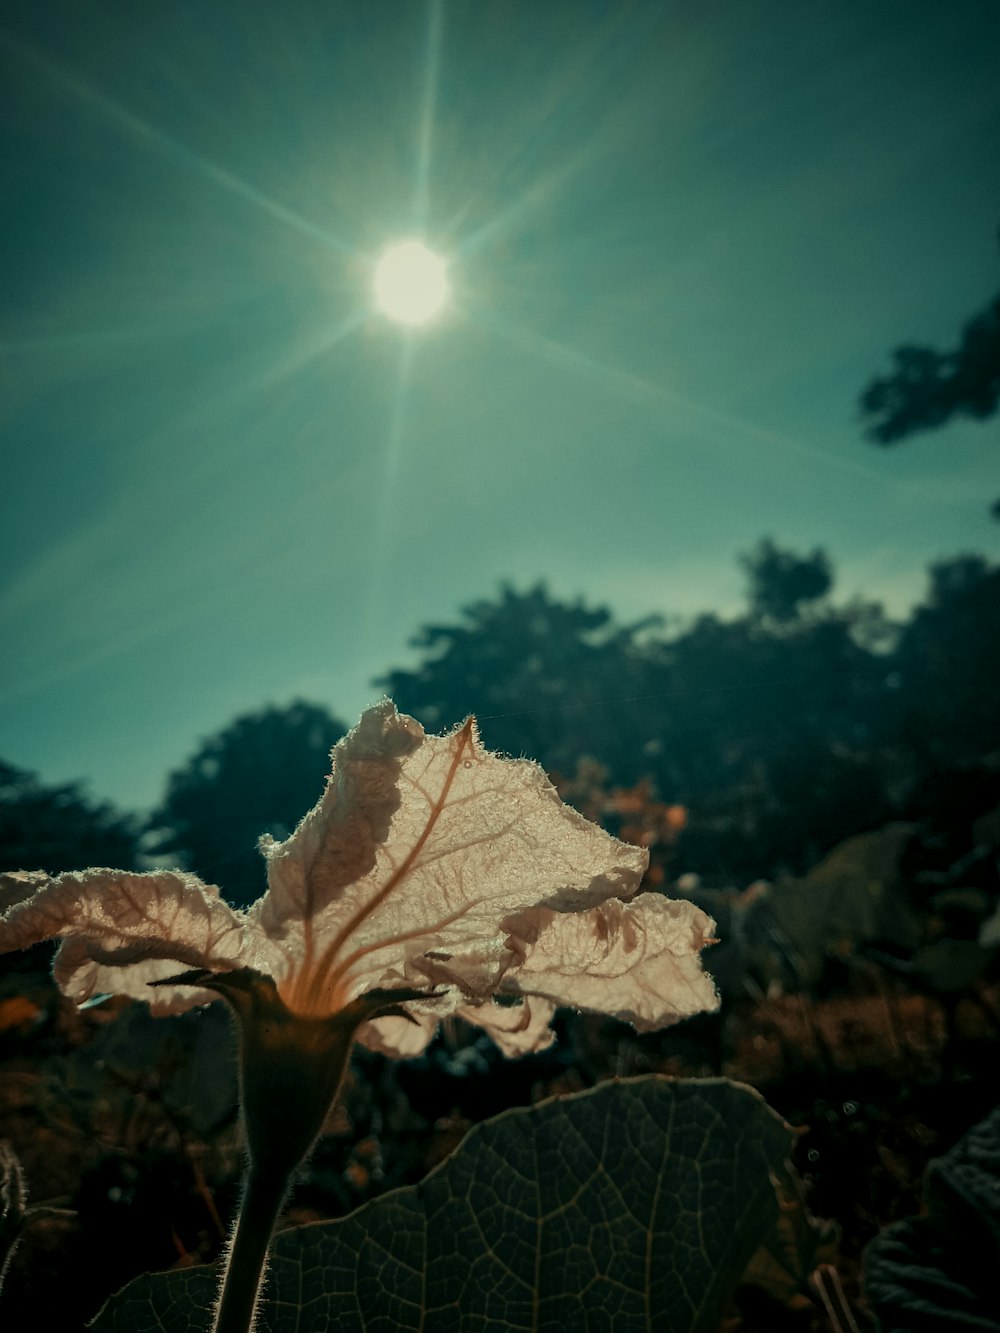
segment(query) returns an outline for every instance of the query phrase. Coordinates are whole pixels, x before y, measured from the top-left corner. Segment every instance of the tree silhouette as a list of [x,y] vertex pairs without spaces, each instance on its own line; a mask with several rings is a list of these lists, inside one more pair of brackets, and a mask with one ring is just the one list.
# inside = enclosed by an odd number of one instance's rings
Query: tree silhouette
[[991,753],[1000,755],[1000,695],[996,688],[997,664],[1000,660],[1000,566],[990,564],[980,556],[966,555],[931,566],[930,585],[926,601],[915,610],[902,632],[893,660],[897,690],[896,706],[901,740],[926,771],[974,763]]
[[893,351],[895,366],[891,374],[873,379],[862,393],[860,402],[862,413],[869,418],[868,437],[882,445],[892,445],[917,432],[939,428],[958,415],[982,420],[994,414],[1000,402],[1000,295],[988,307],[965,325],[958,348],[943,353],[927,347],[904,345]]
[[462,624],[425,626],[411,642],[424,653],[423,663],[413,670],[393,670],[377,681],[404,711],[413,713],[429,730],[451,726],[470,713],[477,714],[485,743],[494,750],[535,758],[548,770],[570,775],[582,753],[600,760],[618,780],[635,780],[650,735],[644,711],[629,702],[654,690],[657,652],[642,636],[655,620],[629,626],[617,626],[608,610],[555,600],[542,583],[522,593],[505,584],[496,603],[482,600],[462,609]]
[[137,864],[138,820],[115,810],[110,804],[91,801],[76,783],[50,787],[41,784],[34,774],[0,761],[0,869],[41,869],[51,874],[97,866],[133,870]]
[[830,562],[822,550],[799,556],[765,540],[742,561],[752,577],[749,614],[728,621],[709,614],[669,637],[650,632],[656,621],[618,627],[606,610],[559,602],[540,585],[522,593],[505,586],[496,602],[480,601],[464,610],[462,624],[426,627],[413,642],[426,656],[415,669],[392,671],[380,681],[402,707],[431,727],[451,725],[475,711],[488,746],[537,758],[549,772],[570,780],[585,757],[608,769],[608,783],[629,787],[646,777],[661,800],[689,807],[690,819],[681,841],[691,869],[756,876],[781,867],[797,869],[842,837],[873,825],[887,809],[882,703],[885,692],[887,624],[878,608],[860,603],[838,608],[820,602],[834,582]]
[[256,843],[265,832],[279,839],[287,837],[322,792],[330,751],[347,729],[324,708],[298,700],[285,708],[269,707],[242,716],[203,743],[183,767],[170,776],[163,802],[149,820],[149,851],[155,855],[181,859],[185,866],[207,881],[218,885],[227,899],[240,905],[253,901],[265,890],[265,867]]
[[[893,351],[894,369],[886,376],[874,378],[859,396],[862,416],[868,419],[867,436],[879,445],[892,445],[918,432],[939,428],[959,415],[982,420],[994,415],[1000,405],[1000,294],[985,309],[965,324],[957,348],[944,352],[922,346],[904,345]],[[1000,499],[991,506],[992,515],[1000,520]]]
[[877,608],[854,604],[780,622],[754,613],[728,621],[706,614],[669,643],[669,685],[660,722],[663,743],[655,776],[661,792],[690,809],[690,819],[680,849],[687,868],[720,876],[771,875],[785,870],[797,872],[841,838],[874,825],[886,812],[886,749],[881,705],[888,668],[883,654],[872,650],[889,632]]
[[771,539],[763,539],[753,551],[740,557],[740,562],[748,574],[751,615],[761,619],[769,619],[779,624],[787,624],[797,619],[806,603],[812,603],[824,597],[833,587],[832,566],[826,554],[818,547],[807,556],[798,556],[791,552],[780,550]]

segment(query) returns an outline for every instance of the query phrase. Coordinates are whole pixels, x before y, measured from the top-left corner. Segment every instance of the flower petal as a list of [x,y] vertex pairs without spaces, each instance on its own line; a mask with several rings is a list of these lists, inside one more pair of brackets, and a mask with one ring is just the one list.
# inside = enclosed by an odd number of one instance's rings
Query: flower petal
[[521,940],[525,962],[509,971],[505,983],[528,995],[542,996],[556,1004],[607,1013],[628,1021],[641,1031],[662,1027],[697,1013],[717,1011],[720,1002],[711,978],[703,971],[699,952],[711,938],[715,922],[689,901],[674,901],[654,893],[643,893],[629,903],[612,900],[583,913],[558,913],[544,908],[508,922],[513,938]]
[[190,1007],[213,997],[200,991],[154,993],[146,983],[178,971],[178,965],[219,969],[245,965],[267,970],[280,959],[273,945],[218,896],[218,890],[189,875],[163,871],[140,873],[96,869],[33,881],[31,896],[21,895],[0,919],[0,953],[23,948],[47,939],[63,937],[54,970],[62,990],[79,1002],[105,990],[151,1001],[159,1012]]
[[106,951],[96,946],[92,940],[76,936],[64,938],[56,952],[53,964],[53,976],[63,993],[80,1005],[96,995],[110,994],[124,996],[149,1003],[151,1014],[158,1016],[177,1014],[219,999],[219,992],[193,986],[152,986],[178,972],[178,959],[149,957],[140,946]]
[[0,916],[14,906],[29,899],[39,887],[48,882],[51,878],[45,871],[14,871],[0,874]]
[[413,1012],[413,1021],[397,1016],[386,1016],[363,1024],[358,1030],[357,1039],[367,1048],[393,1058],[408,1059],[421,1055],[434,1037],[441,1015],[436,1012],[421,1012]]
[[332,773],[324,796],[285,843],[267,845],[270,892],[250,912],[271,938],[304,960],[284,999],[301,1012],[326,1012],[425,953],[462,957],[498,976],[507,964],[502,917],[534,906],[579,909],[636,891],[648,860],[646,851],[619,842],[562,803],[538,764],[494,756],[481,746],[473,719],[446,737],[427,737],[420,725],[385,701],[365,713],[357,727],[334,748]]
[[556,1037],[549,1024],[556,1010],[555,1004],[541,997],[525,995],[517,1004],[487,1002],[478,1006],[466,1006],[458,1011],[460,1017],[472,1024],[483,1028],[506,1057],[514,1057],[541,1052],[551,1046]]
[[374,874],[382,846],[389,840],[392,819],[399,806],[403,758],[419,748],[424,733],[416,722],[399,714],[388,700],[364,713],[357,726],[336,745],[332,753],[332,770],[322,799],[305,815],[290,838],[280,843],[266,837],[260,843],[268,862],[269,893],[255,905],[265,930],[276,939],[303,920],[313,920],[350,895],[351,887]]

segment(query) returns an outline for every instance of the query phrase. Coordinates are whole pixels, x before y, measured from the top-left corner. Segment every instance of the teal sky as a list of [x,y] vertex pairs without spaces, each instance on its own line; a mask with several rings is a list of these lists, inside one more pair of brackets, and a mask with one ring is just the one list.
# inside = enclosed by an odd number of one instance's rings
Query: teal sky
[[[412,660],[408,637],[510,580],[609,605],[621,617],[736,607],[742,586],[735,558],[766,534],[797,549],[824,545],[837,565],[839,594],[864,593],[902,612],[922,590],[928,561],[968,550],[1000,553],[1000,528],[986,512],[1000,489],[996,423],[956,425],[883,451],[861,439],[856,395],[900,341],[946,345],[999,285],[1000,6],[974,1],[599,3],[587,0],[128,1],[93,6],[36,0],[5,5],[0,38],[2,535],[0,604],[0,756],[53,782],[86,777],[94,794],[137,808],[156,801],[167,772],[240,711],[304,695],[351,721],[376,692],[372,678]],[[449,259],[456,299],[444,320],[408,335],[372,309],[371,266],[385,243],[417,234]]]

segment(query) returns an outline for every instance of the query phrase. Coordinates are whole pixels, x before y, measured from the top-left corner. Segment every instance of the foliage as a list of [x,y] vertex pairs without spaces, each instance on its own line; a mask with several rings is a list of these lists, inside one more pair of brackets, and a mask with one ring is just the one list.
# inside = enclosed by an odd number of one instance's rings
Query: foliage
[[[145,1000],[156,1013],[180,1013],[238,989],[241,1025],[249,1012],[264,1014],[265,1030],[287,1030],[291,1050],[329,1055],[315,1024],[328,1017],[330,1041],[346,1056],[357,1028],[362,1042],[400,1057],[417,1054],[431,1041],[439,1021],[456,1013],[485,1028],[509,1056],[539,1050],[555,1039],[548,1022],[559,1005],[611,1013],[647,1031],[718,1006],[717,994],[699,959],[715,924],[690,902],[638,891],[649,858],[644,850],[618,840],[559,801],[542,769],[532,761],[505,759],[484,749],[471,719],[445,736],[428,736],[418,722],[383,699],[335,746],[323,794],[285,841],[262,840],[269,887],[248,912],[238,911],[192,874],[163,870],[137,874],[97,868],[53,878],[34,873],[0,874],[0,952],[6,953],[60,938],[53,974],[63,992],[80,1004],[104,993]],[[248,1028],[242,1048],[245,1057],[254,1045]]]
[[110,804],[93,802],[75,783],[52,787],[42,785],[35,775],[0,761],[0,864],[7,868],[43,869],[52,874],[89,865],[112,865],[130,869],[136,865],[138,832],[135,820],[116,811]]
[[[800,558],[765,541],[745,560],[751,580],[751,608],[733,621],[706,614],[670,636],[654,632],[654,623],[617,626],[607,610],[556,602],[541,585],[521,594],[505,586],[497,603],[481,601],[466,609],[459,625],[427,627],[414,642],[426,655],[417,669],[392,671],[382,680],[403,708],[434,723],[454,720],[475,707],[487,744],[514,753],[532,753],[562,782],[572,780],[583,757],[604,766],[613,785],[631,787],[646,778],[667,803],[686,806],[691,814],[681,850],[700,871],[752,875],[800,868],[840,838],[887,817],[892,760],[881,741],[889,627],[877,607],[817,605],[833,579],[822,551]],[[796,818],[788,819],[789,801],[794,801]]]
[[[613,1074],[654,1070],[689,1076],[720,1069],[732,1078],[752,1081],[789,1122],[801,1128],[793,1149],[810,1211],[839,1220],[845,1234],[839,1255],[803,1215],[794,1184],[783,1183],[782,1224],[762,1241],[726,1328],[747,1333],[827,1329],[810,1275],[817,1264],[836,1262],[850,1306],[859,1307],[858,1255],[879,1226],[916,1211],[920,1177],[928,1158],[946,1147],[991,1104],[997,994],[994,974],[981,975],[955,997],[941,996],[909,967],[896,968],[870,944],[899,910],[918,923],[921,939],[946,939],[967,907],[941,898],[974,887],[980,912],[1000,901],[998,812],[978,812],[988,780],[958,784],[960,800],[950,814],[928,795],[930,812],[907,839],[890,828],[883,842],[841,849],[815,869],[826,917],[809,936],[820,979],[816,992],[767,993],[771,975],[785,978],[786,937],[810,926],[811,875],[764,892],[711,891],[723,943],[710,950],[709,967],[723,976],[723,954],[750,944],[726,987],[722,1019],[691,1021],[664,1034],[639,1035],[618,1024],[563,1012],[555,1021],[560,1041],[545,1053],[508,1064],[479,1030],[452,1023],[420,1060],[398,1064],[361,1051],[343,1101],[292,1199],[291,1225],[338,1217],[392,1188],[416,1183],[457,1145],[470,1125],[503,1110],[603,1082]],[[143,1007],[102,1006],[79,1013],[41,980],[19,987],[19,1009],[0,1012],[0,1136],[13,1140],[35,1201],[70,1204],[77,1214],[29,1223],[0,1304],[0,1317],[14,1326],[51,1323],[74,1333],[109,1292],[142,1271],[175,1266],[180,1275],[217,1255],[234,1201],[240,1153],[234,1125],[234,1053],[223,1015],[214,1006],[172,1019],[149,1019]],[[670,857],[677,819],[641,792],[619,790],[605,800],[594,780],[588,791],[622,832],[653,833],[652,858]],[[748,988],[748,956],[778,966]],[[856,902],[866,903],[858,932],[841,928]]]
[[923,918],[909,898],[902,870],[903,856],[916,831],[912,824],[896,823],[843,841],[803,877],[783,879],[746,903],[740,930],[734,933],[734,943],[743,948],[736,971],[745,985],[749,978],[766,989],[813,993],[820,989],[832,962],[848,965],[874,945],[890,950],[900,957],[910,957],[923,941]]
[[1000,1107],[967,1133],[951,1151],[929,1165],[925,1185],[925,1215],[896,1222],[869,1244],[866,1255],[866,1289],[883,1333],[933,1333],[942,1328],[998,1333],[1000,1325],[996,1295],[996,1278],[1000,1255],[1000,1112]]
[[927,348],[908,344],[894,351],[895,369],[887,376],[874,378],[862,393],[860,402],[862,413],[869,418],[869,437],[880,445],[890,445],[921,431],[938,428],[957,415],[983,419],[995,414],[1000,400],[1000,295],[965,325],[958,347],[946,353]]
[[799,870],[842,837],[879,822],[890,813],[885,799],[892,765],[880,734],[879,698],[886,671],[885,659],[856,642],[854,612],[831,610],[773,633],[749,616],[726,622],[706,615],[668,645],[665,697],[653,705],[661,743],[655,776],[661,790],[690,809],[690,822],[681,845],[682,861],[702,873],[757,876]]
[[582,754],[590,754],[620,770],[642,754],[650,733],[643,710],[615,703],[648,695],[656,686],[657,651],[643,639],[651,622],[618,627],[607,609],[556,601],[541,583],[522,593],[505,584],[495,602],[481,600],[463,609],[461,624],[425,626],[412,641],[425,658],[415,670],[392,670],[377,681],[402,709],[418,717],[429,730],[450,726],[472,712],[476,714],[485,743],[492,749],[513,755],[531,755],[550,772],[571,773]]
[[1000,568],[977,556],[962,556],[936,564],[930,568],[928,595],[903,628],[893,660],[897,690],[894,708],[900,741],[917,760],[922,771],[965,765],[1000,750],[1000,692],[990,683],[1000,659]]
[[927,347],[904,345],[893,351],[894,368],[887,376],[875,378],[861,394],[861,410],[870,420],[869,435],[877,444],[892,445],[916,433],[941,427],[957,415],[982,420],[995,414],[1000,396],[1000,296],[966,324],[958,347],[945,353]]
[[[455,624],[426,626],[414,641],[422,656],[416,667],[391,671],[380,682],[430,730],[449,727],[475,711],[487,746],[502,752],[536,756],[559,785],[575,782],[582,761],[605,769],[608,789],[632,792],[645,782],[652,801],[686,810],[686,826],[676,842],[672,867],[727,881],[802,873],[841,840],[909,814],[912,796],[929,777],[959,765],[971,766],[1000,746],[1000,702],[991,681],[1000,652],[1000,568],[974,556],[959,557],[932,567],[927,597],[902,625],[893,625],[873,603],[832,601],[832,569],[824,551],[796,554],[765,539],[741,560],[748,577],[746,611],[728,619],[710,613],[666,629],[652,618],[630,625],[618,624],[606,608],[558,600],[541,585],[474,603]],[[173,777],[147,832],[146,849],[222,885],[232,902],[252,902],[264,888],[259,835],[287,836],[314,795],[342,726],[320,705],[301,703],[242,716],[210,738]],[[0,803],[0,824],[9,840],[4,863],[66,870],[89,862],[133,866],[135,855],[127,820],[63,787],[48,794],[21,774],[16,804]]]
[[1000,568],[977,557],[961,557],[933,566],[927,599],[898,627],[870,602],[831,602],[832,569],[822,550],[799,556],[765,540],[742,560],[749,577],[747,613],[728,619],[707,613],[667,634],[650,622],[618,626],[606,609],[557,602],[541,585],[522,593],[505,586],[497,602],[478,601],[456,625],[427,627],[414,642],[425,654],[419,666],[383,677],[405,709],[445,724],[476,708],[487,744],[514,753],[536,753],[562,789],[577,781],[582,760],[606,771],[606,787],[623,790],[648,782],[652,799],[687,809],[687,825],[677,844],[676,867],[722,879],[801,873],[841,840],[907,814],[912,795],[931,773],[978,760],[1000,747],[1000,706],[990,680],[1000,653]]
[[[894,366],[888,375],[874,378],[860,394],[861,414],[868,419],[868,437],[879,445],[889,446],[920,432],[940,428],[958,416],[981,420],[994,416],[1000,404],[1000,295],[964,325],[958,347],[946,352],[909,344],[898,347],[893,353]],[[994,517],[1000,517],[1000,498],[990,508]]]
[[[839,1257],[782,1172],[782,1213],[744,1278],[724,1327],[754,1333],[825,1328],[814,1284],[816,1267],[835,1261],[844,1284],[843,1308],[863,1309],[858,1256],[880,1227],[916,1211],[922,1169],[992,1104],[1000,957],[1000,729],[992,677],[1000,652],[1000,567],[966,556],[933,567],[927,597],[899,627],[870,605],[836,603],[823,583],[824,553],[799,555],[762,542],[743,562],[751,581],[745,612],[670,626],[618,625],[607,611],[559,602],[542,587],[480,603],[457,624],[428,630],[422,662],[398,676],[409,708],[434,727],[451,725],[470,709],[482,714],[486,744],[520,753],[540,748],[561,793],[585,814],[652,855],[645,888],[685,894],[717,919],[719,937],[706,962],[723,989],[722,1014],[642,1037],[611,1021],[560,1012],[556,1046],[508,1065],[481,1032],[453,1018],[421,1059],[395,1067],[363,1051],[345,1096],[293,1198],[289,1222],[322,1224],[287,1233],[290,1247],[329,1231],[329,1219],[423,1178],[484,1117],[631,1072],[714,1073],[751,1081],[802,1134],[792,1149],[809,1209],[842,1224]],[[24,972],[0,985],[0,1135],[14,1141],[34,1202],[72,1205],[77,1215],[35,1215],[12,1262],[0,1319],[53,1323],[74,1332],[112,1286],[151,1268],[181,1267],[150,1285],[180,1280],[217,1255],[238,1187],[232,1046],[211,1010],[154,1023],[139,1009],[74,1011]],[[948,1279],[929,1272],[927,1228],[887,1235],[922,1249],[894,1252],[930,1293]],[[284,773],[248,754],[239,771],[251,802],[262,777],[282,786]],[[200,796],[223,826],[230,816],[211,788],[224,782],[208,753]],[[283,834],[315,795],[326,757],[319,752],[303,803],[289,811]],[[271,819],[262,815],[239,836],[256,870],[255,838]],[[161,837],[173,833],[163,803]]]
[[243,905],[258,898],[265,887],[263,862],[256,845],[264,833],[279,839],[289,836],[304,811],[313,803],[328,767],[328,754],[347,729],[322,706],[298,701],[286,707],[269,707],[238,717],[220,732],[204,741],[194,755],[170,777],[164,799],[151,817],[148,849],[152,855],[181,861],[208,882],[224,886],[229,900]]
[[763,539],[754,550],[740,559],[747,573],[750,586],[749,602],[752,615],[761,619],[768,619],[778,624],[785,624],[799,618],[805,606],[823,598],[833,587],[833,573],[831,563],[826,553],[817,547],[809,556],[802,557],[780,549],[769,539]]
[[[782,1170],[792,1134],[752,1090],[722,1081],[685,1082],[646,1077],[507,1113],[472,1130],[456,1153],[417,1186],[390,1193],[344,1220],[288,1230],[277,1240],[261,1324],[262,1333],[309,1333],[334,1326],[348,1333],[378,1325],[397,1330],[480,1327],[501,1330],[575,1328],[642,1330],[660,1326],[692,1333],[714,1333],[736,1285],[780,1209],[772,1178]],[[141,1278],[110,1300],[93,1325],[97,1333],[197,1333],[216,1280],[210,1270],[190,1269]]]

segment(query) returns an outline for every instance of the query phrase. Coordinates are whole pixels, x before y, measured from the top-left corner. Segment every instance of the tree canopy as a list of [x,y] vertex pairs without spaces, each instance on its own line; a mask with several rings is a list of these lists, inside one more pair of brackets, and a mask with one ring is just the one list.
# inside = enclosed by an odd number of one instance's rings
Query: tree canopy
[[833,587],[833,572],[829,557],[818,547],[807,556],[799,556],[792,552],[781,550],[771,539],[763,539],[753,551],[741,557],[740,562],[748,575],[750,611],[754,615],[783,625],[798,619],[805,607],[823,598]]
[[930,769],[973,764],[982,756],[1000,752],[1000,694],[996,687],[997,664],[1000,660],[1000,569],[979,556],[969,555],[938,563],[930,567],[928,595],[903,628],[894,657],[897,714],[900,736],[907,749],[920,757],[922,768]]
[[[615,768],[630,765],[651,737],[642,705],[634,703],[656,688],[657,648],[647,633],[656,618],[626,627],[616,624],[608,608],[555,600],[542,582],[522,592],[504,584],[496,601],[480,600],[462,610],[460,624],[425,626],[410,642],[424,654],[418,667],[391,671],[376,681],[403,710],[415,714],[428,729],[450,726],[475,712],[488,747],[504,752],[536,758],[548,771],[571,772],[582,753],[596,754]],[[588,736],[590,744],[581,748],[581,736]]]
[[254,901],[265,889],[265,868],[257,846],[260,836],[269,833],[279,840],[289,835],[303,815],[319,798],[328,769],[328,753],[347,728],[323,707],[297,700],[286,707],[268,707],[239,717],[221,731],[205,740],[186,763],[170,776],[163,801],[150,818],[149,851],[155,855],[181,859],[186,867],[220,888],[234,904]]
[[[428,626],[412,642],[426,654],[417,669],[393,671],[379,681],[401,706],[432,726],[452,725],[470,711],[478,713],[487,745],[537,757],[549,771],[570,778],[583,757],[596,760],[618,784],[650,778],[664,799],[689,806],[693,814],[683,842],[700,867],[762,872],[771,865],[798,865],[816,850],[878,815],[884,761],[874,740],[876,699],[887,666],[866,644],[888,632],[877,608],[857,605],[839,610],[821,601],[833,586],[832,566],[822,550],[799,556],[766,540],[742,560],[749,577],[748,610],[732,621],[708,614],[669,636],[653,621],[618,626],[607,609],[556,602],[541,584],[522,593],[505,586],[497,603],[481,601],[465,609],[460,624]],[[796,817],[788,819],[787,800],[795,799]]]
[[[417,635],[418,665],[389,671],[378,683],[431,732],[450,728],[475,712],[489,749],[537,759],[566,792],[590,790],[594,773],[623,800],[641,789],[657,809],[676,811],[673,866],[730,882],[804,871],[840,840],[907,814],[913,792],[957,768],[972,768],[1000,752],[1000,707],[992,680],[1000,653],[1000,568],[979,556],[960,556],[931,567],[927,596],[902,624],[894,624],[875,603],[836,600],[833,565],[821,548],[802,554],[765,539],[739,560],[747,576],[745,607],[735,615],[704,614],[689,621],[619,623],[608,608],[558,599],[541,583],[521,591],[509,585],[463,609],[453,622],[425,626]],[[284,839],[321,794],[330,750],[346,729],[324,706],[301,702],[242,715],[206,740],[169,779],[163,800],[148,822],[143,847],[152,857],[185,866],[219,887],[235,904],[253,901],[265,888],[264,864],[256,845],[264,832]],[[55,871],[100,863],[128,868],[137,864],[136,825],[109,807],[88,802],[76,787],[43,788],[32,775],[0,767],[0,831],[4,865]]]
[[[945,352],[924,346],[905,344],[892,352],[894,367],[888,374],[873,378],[859,396],[860,411],[867,422],[867,437],[883,447],[895,444],[917,433],[940,428],[958,416],[982,421],[994,415],[1000,406],[1000,295],[995,296],[986,307],[964,325],[957,347]],[[1000,498],[991,505],[992,515],[1000,520]]]
[[50,787],[41,783],[35,774],[0,761],[0,866],[12,869],[40,869],[52,874],[98,865],[122,869],[135,869],[138,845],[138,821],[117,811],[111,804],[91,800],[77,782]]
[[522,592],[506,585],[495,602],[482,600],[465,609],[456,624],[427,626],[412,642],[424,653],[418,667],[390,672],[378,682],[429,727],[450,727],[471,711],[477,713],[488,746],[533,756],[562,781],[573,779],[583,758],[599,763],[609,783],[628,786],[647,778],[663,800],[688,807],[689,817],[678,850],[684,864],[701,872],[738,877],[801,870],[840,840],[898,814],[909,790],[944,765],[969,762],[1000,746],[990,664],[1000,653],[989,625],[1000,624],[1000,572],[979,559],[962,557],[934,568],[927,600],[903,626],[893,625],[875,603],[832,601],[833,566],[822,549],[799,555],[766,539],[740,560],[748,576],[746,611],[730,619],[707,613],[669,634],[654,621],[620,626],[606,608],[558,602],[541,584]]
[[861,394],[861,410],[869,422],[868,435],[876,444],[892,445],[916,433],[941,427],[958,415],[981,420],[994,415],[1000,402],[1000,295],[965,325],[957,348],[943,352],[923,346],[903,345],[893,351],[894,367],[889,374],[873,379]]

